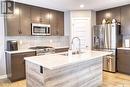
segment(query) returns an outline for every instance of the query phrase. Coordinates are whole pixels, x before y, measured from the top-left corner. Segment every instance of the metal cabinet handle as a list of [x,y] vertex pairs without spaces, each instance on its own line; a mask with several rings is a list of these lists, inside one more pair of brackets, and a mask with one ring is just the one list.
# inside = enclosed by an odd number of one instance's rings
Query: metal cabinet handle
[[19,32],[17,33],[22,34],[22,31],[20,30],[17,31]]

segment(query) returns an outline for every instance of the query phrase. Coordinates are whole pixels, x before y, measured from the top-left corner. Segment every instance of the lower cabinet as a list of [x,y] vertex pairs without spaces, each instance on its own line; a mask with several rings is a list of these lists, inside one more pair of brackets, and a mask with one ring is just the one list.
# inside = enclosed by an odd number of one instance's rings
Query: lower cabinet
[[117,68],[118,72],[128,74],[130,75],[130,50],[120,49],[118,49],[117,52]]
[[15,53],[11,54],[11,53],[6,52],[6,70],[7,76],[8,78],[11,82],[16,81],[23,79],[25,79],[25,74],[26,76],[25,71],[25,64],[24,57],[35,56],[36,55],[35,51],[31,51],[31,52]]

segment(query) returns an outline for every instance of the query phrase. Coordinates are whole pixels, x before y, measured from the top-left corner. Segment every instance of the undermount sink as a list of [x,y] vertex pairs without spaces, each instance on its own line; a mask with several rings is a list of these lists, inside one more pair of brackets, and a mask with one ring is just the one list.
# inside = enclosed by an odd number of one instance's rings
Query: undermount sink
[[[77,52],[72,52],[72,55],[77,55],[85,53],[86,52],[75,53]],[[64,54],[59,54],[61,55],[68,56],[70,54],[66,53],[62,53]]]

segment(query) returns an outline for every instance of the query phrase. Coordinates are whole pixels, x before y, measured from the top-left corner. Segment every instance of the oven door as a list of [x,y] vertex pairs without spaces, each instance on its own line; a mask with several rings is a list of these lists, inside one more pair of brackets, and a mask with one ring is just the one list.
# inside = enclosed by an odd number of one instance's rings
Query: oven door
[[32,24],[32,35],[42,35],[46,36],[47,35],[51,35],[50,29],[50,25],[40,24]]

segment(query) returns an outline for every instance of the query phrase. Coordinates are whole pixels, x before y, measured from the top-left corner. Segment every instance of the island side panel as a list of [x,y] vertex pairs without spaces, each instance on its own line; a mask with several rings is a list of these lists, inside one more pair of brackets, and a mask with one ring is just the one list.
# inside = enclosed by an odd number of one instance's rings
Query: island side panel
[[44,83],[45,81],[44,85],[46,85],[43,87],[97,87],[101,85],[102,83],[102,58],[96,58],[91,60],[90,60],[68,66],[53,70],[45,69],[44,72]]
[[40,66],[26,61],[26,71],[27,83],[27,87],[97,87],[102,84],[102,58],[96,58],[91,60],[78,63],[77,63],[60,68],[52,70],[51,70],[44,68],[43,71],[45,72],[41,73],[40,72]]
[[[28,61],[26,61],[26,83],[27,87],[44,87],[44,75],[45,74],[41,73],[41,66],[30,62]],[[42,71],[43,73],[44,71],[44,67]]]

